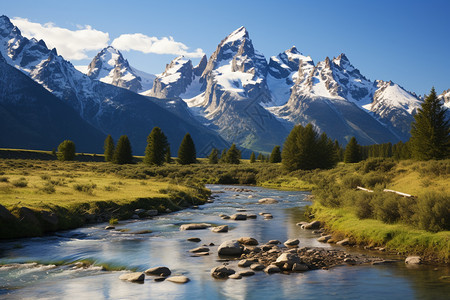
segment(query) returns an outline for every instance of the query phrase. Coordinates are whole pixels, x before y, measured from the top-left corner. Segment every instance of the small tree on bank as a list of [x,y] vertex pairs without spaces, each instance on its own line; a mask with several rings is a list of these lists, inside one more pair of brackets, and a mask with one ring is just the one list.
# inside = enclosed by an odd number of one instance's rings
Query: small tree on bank
[[250,163],[255,163],[256,159],[255,158],[255,154],[253,151],[250,156]]
[[168,163],[172,163],[173,159],[172,161],[170,146],[169,144],[167,147],[167,149],[165,157],[165,162]]
[[360,161],[361,159],[361,155],[360,146],[359,146],[355,137],[352,137],[346,147],[344,155],[344,162],[347,163],[355,163]]
[[241,155],[239,150],[237,149],[235,144],[233,143],[228,151],[227,150],[225,162],[231,164],[239,164],[240,162],[240,157]]
[[196,151],[194,143],[189,133],[187,133],[184,137],[180,145],[178,152],[178,162],[183,165],[195,163],[196,161]]
[[113,162],[117,164],[130,164],[133,162],[133,158],[131,146],[130,142],[127,136],[126,135],[122,135],[119,139],[117,145],[116,149],[115,149]]
[[104,145],[104,155],[105,161],[109,162],[113,161],[114,153],[115,148],[113,138],[112,139],[111,135],[108,135],[105,140]]
[[281,162],[282,159],[281,156],[280,146],[275,146],[273,149],[269,159],[270,164],[271,163],[277,163]]
[[166,154],[168,146],[167,138],[159,127],[154,127],[153,129],[147,138],[147,146],[145,150],[145,154],[144,163],[149,164],[161,165],[165,162],[166,158]]
[[208,162],[211,164],[218,164],[219,160],[219,153],[218,149],[214,148],[211,151],[210,155],[208,157]]
[[432,88],[431,92],[425,99],[414,118],[415,119],[411,126],[411,134],[410,145],[413,158],[419,160],[442,159],[450,157],[450,129],[449,120],[446,120],[446,109],[443,104],[437,96],[434,88]]
[[74,160],[76,151],[74,142],[70,140],[64,140],[58,147],[58,151],[57,156],[58,160],[63,161],[70,161]]

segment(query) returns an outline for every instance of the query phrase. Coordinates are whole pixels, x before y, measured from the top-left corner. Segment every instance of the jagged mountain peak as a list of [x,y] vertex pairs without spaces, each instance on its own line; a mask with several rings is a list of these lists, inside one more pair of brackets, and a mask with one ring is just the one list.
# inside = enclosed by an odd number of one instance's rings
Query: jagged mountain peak
[[128,89],[135,92],[144,92],[151,89],[155,76],[138,70],[130,66],[129,62],[125,59],[120,51],[111,46],[107,46],[98,53],[92,60],[87,69],[87,74],[91,79],[100,81]]
[[237,42],[235,41],[239,41],[241,42],[245,40],[245,39],[249,39],[249,34],[247,30],[244,26],[241,26],[226,37],[222,42],[222,44],[233,43]]

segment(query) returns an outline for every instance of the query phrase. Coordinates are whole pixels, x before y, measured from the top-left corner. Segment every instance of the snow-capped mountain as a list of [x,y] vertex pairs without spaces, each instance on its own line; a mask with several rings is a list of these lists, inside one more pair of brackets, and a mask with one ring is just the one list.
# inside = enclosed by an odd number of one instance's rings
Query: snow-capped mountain
[[103,139],[107,136],[80,118],[77,112],[57,98],[33,80],[6,62],[2,55],[0,55],[0,147],[8,147],[26,149],[38,149],[47,150],[55,148],[62,140],[69,139],[74,141],[79,152],[95,151],[102,152]]
[[151,89],[153,85],[153,82],[156,77],[155,75],[146,73],[138,70],[130,66],[127,60],[122,56],[121,52],[110,46],[108,46],[99,52],[93,59],[87,68],[86,73],[91,79],[100,81],[120,87],[125,88],[138,93],[144,93]]
[[157,99],[142,96],[133,92],[93,79],[75,69],[73,65],[57,54],[55,49],[51,50],[46,47],[45,42],[23,37],[19,29],[13,25],[6,16],[1,16],[0,21],[0,52],[8,64],[17,68],[45,88],[62,101],[68,104],[86,121],[104,133],[113,135],[116,139],[123,134],[128,135],[134,148],[135,153],[143,153],[146,145],[146,137],[154,126],[160,126],[166,134],[173,148],[177,148],[186,132],[190,132],[198,148],[204,148],[213,141],[220,147],[226,146],[225,141],[214,132],[201,124],[192,120],[186,121],[157,104]]
[[[274,137],[282,135],[296,124],[312,122],[319,131],[324,131],[344,144],[352,136],[356,136],[361,143],[365,144],[389,142],[408,139],[412,116],[420,105],[421,99],[394,83],[377,80],[373,82],[366,78],[350,62],[344,53],[333,59],[327,58],[315,65],[311,57],[303,55],[295,46],[276,56],[272,56],[268,63],[263,55],[254,49],[249,33],[244,27],[240,27],[220,42],[216,50],[209,59],[201,77],[192,75],[192,62],[182,58],[175,59],[155,82],[151,95],[158,97],[182,97],[194,113],[215,125],[222,136],[229,141],[239,143],[243,146],[260,150],[264,145],[263,139],[273,145],[280,142]],[[273,137],[267,132],[275,132]],[[258,130],[262,126],[265,132]]]
[[443,99],[444,103],[444,106],[450,109],[450,89],[449,89],[445,91],[440,95],[439,96],[440,99]]

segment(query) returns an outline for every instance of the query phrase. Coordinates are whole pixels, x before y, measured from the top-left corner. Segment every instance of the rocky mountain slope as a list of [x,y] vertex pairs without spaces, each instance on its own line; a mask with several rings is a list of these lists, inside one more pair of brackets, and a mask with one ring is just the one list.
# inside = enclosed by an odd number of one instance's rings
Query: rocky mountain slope
[[187,121],[159,105],[160,100],[142,96],[131,91],[95,80],[76,70],[72,64],[57,54],[56,49],[50,50],[42,40],[28,39],[22,36],[19,29],[13,25],[6,16],[1,16],[0,21],[0,52],[8,64],[15,67],[40,84],[59,99],[73,108],[82,118],[105,134],[110,134],[117,139],[120,135],[125,134],[129,135],[135,154],[143,154],[146,144],[146,138],[154,126],[160,126],[168,137],[173,149],[177,149],[186,132],[190,132],[199,149],[207,149],[212,142],[219,147],[226,147],[226,143],[217,133],[193,119]]
[[0,54],[0,126],[1,130],[0,139],[0,148],[4,147],[24,149],[31,149],[50,150],[57,147],[63,140],[70,139],[74,141],[78,152],[94,151],[98,153],[102,152],[103,142],[105,135],[82,119],[71,107],[61,101],[33,80],[13,67],[7,64],[4,58]]

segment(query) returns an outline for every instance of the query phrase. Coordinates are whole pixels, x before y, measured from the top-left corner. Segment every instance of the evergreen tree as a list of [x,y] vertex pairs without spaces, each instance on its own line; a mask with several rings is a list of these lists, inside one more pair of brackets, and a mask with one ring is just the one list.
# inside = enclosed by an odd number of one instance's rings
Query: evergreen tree
[[196,161],[196,151],[194,143],[189,133],[187,133],[184,137],[180,145],[178,152],[178,162],[183,165],[195,163]]
[[255,158],[255,154],[253,151],[250,156],[250,163],[255,163],[256,159]]
[[130,164],[133,162],[133,158],[131,146],[130,142],[127,136],[126,135],[122,135],[119,139],[117,143],[117,145],[114,154],[113,162],[117,164]]
[[167,150],[165,156],[165,162],[168,163],[172,163],[173,159],[172,161],[170,146],[169,144],[167,147]]
[[343,161],[343,150],[340,145],[338,141],[336,139],[334,142],[334,149],[337,161],[339,162]]
[[63,161],[70,161],[74,160],[76,151],[74,142],[70,140],[64,140],[58,147],[58,151],[57,156],[58,160]]
[[230,148],[227,152],[226,155],[226,160],[225,158],[226,163],[235,164],[239,164],[240,162],[240,151],[237,149],[235,144],[233,143]]
[[299,135],[300,135],[304,128],[302,125],[296,125],[291,131],[285,141],[283,146],[282,155],[282,164],[288,171],[292,171],[300,169],[299,162],[299,156],[297,144],[297,139]]
[[347,144],[344,155],[344,162],[347,163],[355,163],[360,161],[361,159],[360,146],[359,146],[355,137],[352,137],[348,144]]
[[335,146],[332,140],[324,133],[322,133],[317,143],[316,161],[318,169],[319,168],[326,169],[331,168],[335,166],[338,160],[337,155],[335,150]]
[[226,148],[222,150],[220,159],[219,160],[220,163],[226,163],[226,156],[227,150]]
[[215,148],[214,147],[211,151],[210,155],[208,157],[208,162],[211,164],[217,164],[219,161],[219,150]]
[[261,162],[264,160],[262,153],[259,153],[257,157],[257,160]]
[[410,138],[412,157],[418,160],[443,159],[450,157],[450,129],[449,120],[446,120],[446,109],[443,104],[437,96],[433,86],[430,93],[425,99],[414,118],[411,129],[411,140]]
[[167,138],[159,127],[154,127],[153,129],[147,138],[147,146],[145,150],[145,154],[144,163],[149,164],[161,165],[165,162],[166,158],[166,154],[168,146]]
[[275,146],[273,149],[269,159],[270,164],[271,163],[277,163],[281,162],[281,155],[280,146]]
[[113,139],[112,139],[111,135],[108,135],[105,140],[104,143],[104,155],[105,161],[110,162],[113,160],[114,154],[114,148],[115,148]]

